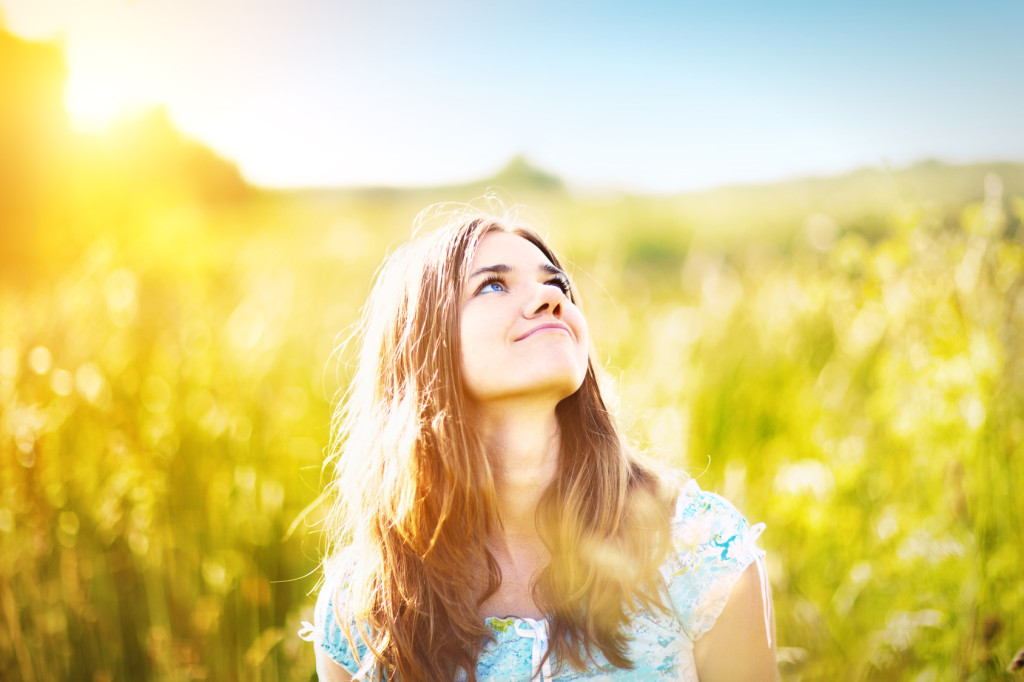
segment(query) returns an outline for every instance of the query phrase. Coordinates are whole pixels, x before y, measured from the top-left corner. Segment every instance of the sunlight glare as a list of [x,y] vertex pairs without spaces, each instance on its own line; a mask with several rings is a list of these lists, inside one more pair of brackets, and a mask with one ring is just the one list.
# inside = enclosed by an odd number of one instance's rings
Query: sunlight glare
[[69,79],[65,89],[65,105],[72,127],[76,132],[87,133],[97,133],[108,129],[116,121],[127,117],[132,109],[114,83],[100,79],[93,79],[86,77],[78,77],[73,73]]
[[161,101],[154,91],[152,74],[147,73],[147,62],[136,45],[132,44],[127,32],[114,22],[92,26],[92,31],[74,36],[69,42],[67,50],[69,73],[65,91],[65,106],[73,127],[80,132],[98,132],[106,129],[116,122],[137,114],[143,110],[157,105]]

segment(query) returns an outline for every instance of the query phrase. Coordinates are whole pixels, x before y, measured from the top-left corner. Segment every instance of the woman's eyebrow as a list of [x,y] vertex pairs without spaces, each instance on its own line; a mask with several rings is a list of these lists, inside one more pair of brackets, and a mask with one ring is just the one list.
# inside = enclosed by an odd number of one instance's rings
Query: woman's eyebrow
[[565,272],[550,263],[544,263],[538,269],[542,271],[550,274],[568,278]]
[[506,274],[511,272],[512,268],[505,264],[497,264],[495,265],[487,266],[479,268],[469,275],[469,279],[473,278],[486,273]]
[[[469,279],[488,273],[507,274],[514,270],[511,266],[504,264],[497,264],[478,268],[469,275]],[[564,272],[555,266],[549,263],[544,263],[537,267],[539,271],[550,274],[564,277],[568,277]]]

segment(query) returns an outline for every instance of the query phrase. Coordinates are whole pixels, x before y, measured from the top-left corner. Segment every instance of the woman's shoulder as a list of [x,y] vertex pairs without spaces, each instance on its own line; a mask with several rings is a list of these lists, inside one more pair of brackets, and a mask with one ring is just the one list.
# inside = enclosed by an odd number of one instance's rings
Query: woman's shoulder
[[[677,540],[688,540],[694,542],[709,539],[712,535],[719,536],[733,532],[745,532],[752,528],[744,516],[730,501],[718,494],[701,489],[695,479],[689,479],[679,487],[679,493],[676,499],[672,521],[673,537]],[[764,530],[764,524],[757,524],[757,535]]]
[[[305,622],[299,636],[314,643],[324,654],[351,674],[358,674],[361,670],[361,662],[366,661],[368,649],[348,608],[349,589],[356,566],[354,555],[344,551],[324,564],[324,578],[320,586],[312,624]],[[339,619],[345,619],[345,627]]]
[[692,478],[681,486],[671,522],[672,550],[662,570],[672,603],[689,637],[695,641],[712,626],[726,604],[731,590],[748,566],[756,562],[761,570],[764,551],[757,546],[757,540],[766,527],[762,522],[752,526],[733,504],[721,496],[701,489]]

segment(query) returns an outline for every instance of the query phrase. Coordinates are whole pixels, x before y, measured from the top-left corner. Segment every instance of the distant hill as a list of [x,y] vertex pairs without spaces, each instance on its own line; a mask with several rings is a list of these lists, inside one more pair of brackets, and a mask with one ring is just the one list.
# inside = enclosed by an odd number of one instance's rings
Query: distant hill
[[266,190],[274,194],[288,195],[321,201],[330,201],[332,197],[336,198],[378,200],[442,201],[468,201],[493,190],[520,202],[529,197],[535,198],[539,195],[560,196],[567,193],[566,185],[560,177],[537,166],[523,154],[514,157],[494,175],[466,182],[427,186],[402,187],[385,185],[356,187],[319,187],[291,190]]
[[513,190],[521,190],[545,192],[563,192],[566,188],[562,179],[558,176],[542,169],[530,162],[525,155],[516,155],[499,172],[492,176],[481,180],[452,187],[459,189],[469,189],[478,188],[483,190],[489,187],[498,187]]
[[[668,200],[697,208],[710,205],[783,203],[811,208],[839,210],[856,206],[858,210],[868,205],[889,207],[904,202],[927,202],[942,206],[955,206],[983,198],[985,177],[992,174],[1001,178],[1005,194],[1024,194],[1024,162],[997,162],[966,164],[953,164],[935,160],[925,160],[904,168],[867,167],[832,176],[809,176],[771,182],[727,185],[709,190],[689,191],[659,195],[643,195],[633,198],[640,201],[646,198]],[[389,186],[318,188],[282,191],[290,194],[401,195],[436,195],[448,193],[477,195],[491,188],[512,192],[549,193],[570,193],[562,178],[534,164],[525,155],[516,155],[496,174],[470,182],[416,187]]]
[[854,229],[869,234],[884,232],[895,214],[906,210],[926,211],[934,218],[945,221],[955,221],[965,206],[984,199],[986,191],[999,191],[1004,198],[1015,196],[1024,197],[1024,162],[994,162],[956,165],[929,159],[900,169],[864,168],[831,177],[809,177],[764,184],[727,186],[707,191],[676,194],[668,200],[684,220],[713,241],[744,233],[750,224],[757,224],[761,235],[790,233],[802,227],[810,215],[825,215],[845,229]]
[[627,193],[596,195],[575,195],[559,177],[535,166],[523,156],[517,156],[495,175],[464,184],[413,188],[388,187],[324,189],[274,192],[288,201],[313,202],[329,212],[331,205],[367,202],[415,211],[437,201],[470,201],[494,190],[507,201],[523,203],[555,217],[569,204],[577,207],[576,217],[587,216],[580,226],[559,226],[559,230],[585,237],[603,230],[627,230],[650,251],[683,253],[691,246],[702,244],[712,248],[737,246],[755,236],[758,242],[784,244],[804,233],[809,221],[827,221],[841,231],[855,230],[871,238],[888,232],[895,216],[908,212],[927,212],[930,220],[955,225],[965,207],[984,198],[986,192],[998,189],[1007,205],[1010,231],[1016,230],[1019,219],[1009,207],[1010,197],[1024,197],[1024,162],[953,164],[929,159],[903,168],[863,168],[832,176],[798,178],[767,183],[725,186],[709,190],[660,195],[631,195]]

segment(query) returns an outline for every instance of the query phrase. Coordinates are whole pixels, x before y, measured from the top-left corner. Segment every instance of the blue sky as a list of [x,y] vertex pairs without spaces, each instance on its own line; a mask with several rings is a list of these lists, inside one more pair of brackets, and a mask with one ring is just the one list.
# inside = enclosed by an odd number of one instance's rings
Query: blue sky
[[927,3],[692,2],[368,2],[251,0],[0,0],[9,28],[29,37],[63,36],[71,73],[69,106],[80,125],[97,127],[131,110],[162,103],[181,128],[237,162],[253,182],[276,186],[355,184],[438,184],[488,175],[518,152],[581,187],[669,191],[841,171],[862,165],[903,164],[931,156],[951,160],[1024,159],[1024,86],[1024,2]]

